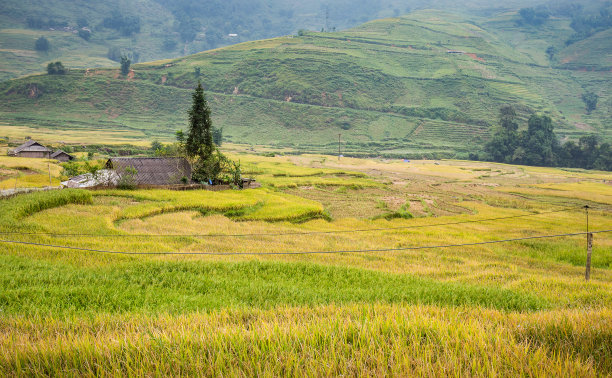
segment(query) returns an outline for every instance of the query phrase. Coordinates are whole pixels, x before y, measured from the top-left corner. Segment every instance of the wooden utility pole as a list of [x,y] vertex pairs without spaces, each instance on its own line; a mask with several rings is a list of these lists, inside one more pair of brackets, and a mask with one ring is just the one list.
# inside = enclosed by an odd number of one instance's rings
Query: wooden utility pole
[[592,250],[593,234],[589,232],[589,221],[588,212],[589,206],[585,204],[586,221],[587,243],[587,255],[586,264],[585,277],[586,281],[589,281],[590,279],[591,262]]
[[338,140],[338,160],[340,160],[341,152],[341,133],[337,134],[339,135]]
[[585,277],[586,281],[590,281],[591,258],[592,252],[593,234],[591,233],[587,233],[587,251],[586,268]]
[[49,182],[49,187],[53,186],[52,185],[51,176],[50,168],[50,165],[48,162],[48,166]]

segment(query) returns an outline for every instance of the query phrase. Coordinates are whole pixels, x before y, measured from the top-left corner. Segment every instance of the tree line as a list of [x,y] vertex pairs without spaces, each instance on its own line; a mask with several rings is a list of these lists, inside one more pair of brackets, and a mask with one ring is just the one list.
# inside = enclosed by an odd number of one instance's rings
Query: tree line
[[609,143],[600,143],[596,135],[590,135],[581,137],[578,142],[570,141],[561,144],[556,136],[551,118],[545,115],[533,114],[528,120],[526,130],[519,131],[519,126],[515,109],[510,106],[505,106],[500,109],[500,123],[492,138],[484,147],[487,154],[487,159],[497,162],[541,166],[559,166],[612,171],[612,148]]
[[[598,32],[612,28],[612,2],[606,0],[595,10],[586,11],[582,5],[578,3],[564,3],[553,5],[552,2],[549,6],[541,5],[536,7],[524,8],[519,10],[519,17],[516,22],[519,25],[541,26],[552,16],[556,16],[567,17],[571,19],[570,27],[575,31],[565,42],[567,46],[587,38]],[[552,55],[552,51],[547,51],[547,54]]]

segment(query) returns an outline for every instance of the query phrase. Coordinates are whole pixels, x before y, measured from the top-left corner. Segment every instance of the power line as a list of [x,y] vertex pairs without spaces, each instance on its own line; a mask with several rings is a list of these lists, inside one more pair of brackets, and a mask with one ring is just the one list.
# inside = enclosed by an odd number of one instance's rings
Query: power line
[[[137,252],[119,251],[101,250],[77,247],[28,242],[9,240],[0,240],[0,243],[5,243],[27,245],[74,250],[101,253],[128,255],[205,255],[226,256],[249,255],[253,256],[276,255],[301,255],[324,254],[360,253],[377,252],[387,252],[411,250],[432,249],[437,249],[455,247],[484,245],[526,240],[550,238],[583,235],[588,234],[587,232],[579,232],[575,233],[571,233],[551,235],[536,236],[508,239],[480,242],[456,244],[438,245],[376,249],[354,250],[316,251],[272,252],[229,252],[225,253],[221,252]],[[612,228],[608,230],[593,231],[589,233],[591,234],[612,232]]]
[[483,222],[527,217],[541,215],[563,212],[583,208],[582,206],[537,213],[490,218],[431,224],[403,226],[383,228],[376,228],[345,230],[313,231],[300,232],[258,233],[230,234],[108,234],[74,233],[29,232],[0,232],[0,235],[17,235],[61,237],[106,237],[110,238],[143,237],[239,237],[262,236],[279,236],[302,235],[330,234],[351,233],[379,231],[386,231],[423,228]]

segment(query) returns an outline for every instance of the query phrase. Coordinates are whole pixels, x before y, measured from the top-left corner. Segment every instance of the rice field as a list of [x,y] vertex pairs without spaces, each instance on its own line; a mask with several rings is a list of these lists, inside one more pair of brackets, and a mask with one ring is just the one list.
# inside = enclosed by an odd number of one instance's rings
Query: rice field
[[[612,374],[612,233],[595,233],[590,282],[584,280],[586,253],[585,235],[537,239],[523,238],[584,232],[586,224],[584,204],[589,204],[589,228],[593,231],[612,229],[612,189],[602,172],[527,169],[519,166],[461,161],[428,161],[368,160],[312,155],[266,157],[251,155],[236,147],[231,154],[240,159],[244,170],[264,184],[261,188],[236,191],[105,190],[101,191],[66,190],[21,195],[0,201],[0,375],[256,375],[267,376],[358,375],[542,375],[603,376]],[[396,212],[410,213],[410,217],[383,216]],[[524,239],[492,244],[477,243],[519,238]],[[445,248],[422,248],[458,244],[464,245]]]
[[18,157],[0,156],[0,190],[18,188],[37,188],[49,186],[58,186],[60,182],[59,177],[62,168],[61,168],[56,160],[19,158]]

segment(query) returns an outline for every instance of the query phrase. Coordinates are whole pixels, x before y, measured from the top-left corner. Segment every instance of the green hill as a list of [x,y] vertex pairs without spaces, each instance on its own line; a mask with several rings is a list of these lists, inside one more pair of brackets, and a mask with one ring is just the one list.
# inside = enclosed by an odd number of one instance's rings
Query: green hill
[[[3,0],[0,4],[0,81],[42,71],[48,62],[59,60],[69,63],[71,67],[83,68],[116,66],[121,54],[127,54],[135,61],[140,62],[179,57],[210,49],[246,41],[295,34],[301,29],[312,30],[338,30],[352,27],[373,19],[401,15],[426,6],[441,9],[460,9],[465,12],[502,7],[518,7],[530,4],[527,0],[512,0],[496,5],[483,0],[473,0],[459,4],[450,0],[429,1],[421,0],[312,0],[307,2],[272,0],[138,0],[110,0],[99,2],[84,0]],[[51,42],[51,50],[42,52],[34,50],[34,41],[42,35]]]
[[562,51],[559,57],[560,63],[565,67],[582,70],[587,70],[608,71],[612,70],[612,29],[608,29],[597,33],[590,37],[569,46]]
[[[550,28],[567,29],[569,21],[552,21],[541,31],[525,28],[512,35],[503,28],[512,21],[512,15],[489,18],[469,17],[436,11],[419,11],[403,17],[378,20],[347,31],[328,33],[306,32],[297,37],[285,37],[244,43],[176,59],[135,65],[131,74],[123,78],[116,69],[72,70],[66,75],[37,75],[2,83],[0,87],[0,122],[14,126],[81,131],[96,130],[100,135],[119,133],[134,140],[158,138],[169,139],[176,129],[184,127],[191,93],[198,80],[197,69],[210,98],[215,126],[222,127],[227,141],[263,144],[309,151],[334,151],[340,132],[347,152],[412,156],[464,156],[481,148],[496,120],[499,107],[505,104],[516,105],[524,119],[533,111],[548,113],[554,118],[557,132],[564,140],[595,131],[606,140],[612,139],[610,84],[609,73],[572,70],[545,62],[537,52],[549,42]],[[581,96],[587,89],[600,95],[599,108],[587,116]],[[529,40],[519,33],[539,33],[541,41],[531,49],[516,41]]]

